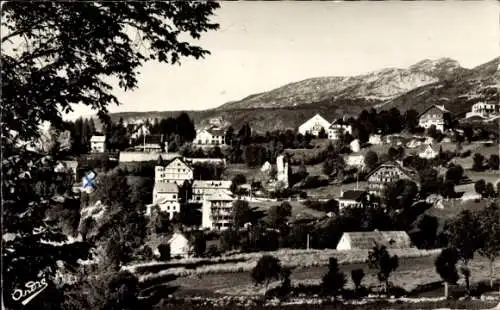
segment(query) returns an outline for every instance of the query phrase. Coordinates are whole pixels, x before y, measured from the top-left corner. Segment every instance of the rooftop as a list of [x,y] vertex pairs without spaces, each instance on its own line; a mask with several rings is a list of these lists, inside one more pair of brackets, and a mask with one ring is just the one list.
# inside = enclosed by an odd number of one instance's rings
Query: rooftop
[[160,182],[155,184],[155,189],[157,193],[177,193],[179,192],[179,188],[176,183],[164,182]]
[[228,189],[231,187],[232,181],[222,180],[194,180],[192,186],[194,188],[217,188]]
[[95,135],[93,136],[92,136],[90,141],[93,142],[105,142],[106,138],[104,135]]
[[348,190],[344,192],[343,192],[341,197],[339,199],[351,200],[355,200],[357,201],[361,200],[362,196],[367,192],[363,190]]
[[349,240],[352,248],[365,249],[370,249],[377,244],[383,245],[389,248],[408,248],[413,247],[411,240],[407,233],[404,231],[382,231],[374,230],[376,231],[364,232],[345,232],[342,237],[346,236]]

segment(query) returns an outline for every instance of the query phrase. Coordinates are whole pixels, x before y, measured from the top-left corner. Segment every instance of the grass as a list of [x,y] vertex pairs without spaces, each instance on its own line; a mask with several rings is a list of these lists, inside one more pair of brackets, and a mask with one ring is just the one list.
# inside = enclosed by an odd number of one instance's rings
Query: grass
[[[141,282],[156,282],[163,277],[172,275],[184,277],[192,275],[200,275],[222,273],[234,273],[249,272],[256,264],[260,257],[267,254],[280,258],[282,265],[291,268],[304,268],[311,267],[326,266],[330,257],[336,257],[340,264],[345,264],[362,263],[366,261],[368,254],[368,250],[337,251],[338,250],[314,250],[292,249],[282,249],[275,251],[265,252],[245,253],[232,255],[220,258],[214,258],[207,261],[214,261],[209,264],[195,264],[204,260],[202,259],[193,259],[175,260],[169,263],[156,263],[138,264],[124,268],[137,273]],[[422,257],[435,255],[440,250],[396,249],[390,251],[400,257]]]
[[[173,281],[171,285],[176,285],[180,286],[180,291],[187,287],[190,290],[202,290],[216,294],[242,296],[253,296],[262,294],[262,287],[255,286],[252,281],[249,272],[239,272],[235,273],[228,273],[206,274],[179,278]],[[441,280],[439,276],[435,271],[434,265],[435,255],[432,255],[424,257],[400,258],[400,267],[391,275],[390,280],[394,285],[403,288],[408,291],[414,290],[420,286],[430,283],[435,283]],[[327,272],[327,266],[313,266],[311,267],[298,268],[292,271],[291,279],[293,286],[303,285],[310,286],[319,284],[322,276]],[[363,268],[366,275],[362,283],[367,287],[377,288],[379,283],[373,271],[369,269],[365,263],[353,263],[340,265],[341,270],[346,274],[347,281],[346,288],[353,289],[353,284],[350,278],[350,270],[358,268]],[[476,282],[488,279],[488,274],[487,261],[480,257],[478,257],[470,263],[472,274],[471,281]],[[424,292],[417,296],[436,297],[440,297],[443,292],[442,287],[437,288],[428,293]],[[497,261],[496,268],[500,268],[500,261]],[[464,286],[463,280],[459,280],[459,285]]]

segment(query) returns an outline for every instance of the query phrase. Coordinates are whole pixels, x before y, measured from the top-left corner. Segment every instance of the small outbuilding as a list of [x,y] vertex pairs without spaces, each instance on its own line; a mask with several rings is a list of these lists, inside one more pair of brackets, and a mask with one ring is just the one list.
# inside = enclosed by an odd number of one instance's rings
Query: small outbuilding
[[180,257],[184,258],[189,256],[190,252],[191,245],[189,240],[184,234],[180,232],[177,232],[172,235],[172,236],[168,241],[169,246],[170,244],[170,253],[171,257]]
[[336,249],[339,250],[371,249],[376,245],[383,245],[390,249],[395,249],[414,248],[414,247],[408,234],[404,231],[382,231],[374,230],[376,231],[364,232],[345,232],[338,243]]

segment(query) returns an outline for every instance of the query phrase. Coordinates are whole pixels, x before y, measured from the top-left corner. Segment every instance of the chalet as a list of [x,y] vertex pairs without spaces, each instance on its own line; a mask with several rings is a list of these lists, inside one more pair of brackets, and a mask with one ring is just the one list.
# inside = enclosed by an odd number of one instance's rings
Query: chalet
[[102,135],[94,135],[93,137],[92,135],[90,142],[91,146],[90,148],[92,153],[102,153],[106,151],[106,137]]
[[232,222],[231,213],[232,211],[234,198],[230,192],[224,191],[217,191],[203,201],[202,210],[202,227],[213,230],[226,230],[232,226]]
[[134,146],[133,149],[134,151],[143,152],[161,153],[162,151],[167,149],[167,144],[164,140],[163,135],[146,135],[148,136],[143,136],[142,140],[140,144]]
[[437,157],[439,154],[439,149],[437,149],[430,144],[428,144],[426,148],[421,152],[417,155],[421,158],[429,159],[433,159]]
[[304,135],[308,133],[314,136],[318,136],[322,129],[323,129],[325,133],[328,133],[328,131],[331,125],[331,123],[329,122],[320,115],[316,114],[310,119],[305,122],[301,125],[299,126],[298,131],[300,134]]
[[430,127],[435,126],[436,130],[439,131],[444,132],[445,128],[445,115],[450,114],[450,112],[444,106],[440,105],[433,105],[427,109],[419,115],[419,127],[427,129],[432,128]]
[[418,174],[414,170],[403,167],[399,163],[393,162],[388,162],[380,165],[375,169],[367,176],[368,184],[368,188],[370,193],[378,196],[382,196],[387,185],[398,181],[402,179],[407,179],[415,182],[419,186]]
[[362,190],[346,190],[348,191],[343,191],[341,192],[341,196],[337,200],[339,204],[339,210],[341,211],[346,208],[352,208],[361,207],[363,199],[365,198],[368,193],[366,191]]
[[404,231],[380,231],[377,230],[369,232],[344,232],[335,249],[340,250],[371,249],[377,245],[383,245],[390,249],[401,249],[414,248],[414,247],[408,234]]
[[327,132],[328,134],[328,139],[333,140],[337,140],[339,139],[341,135],[345,134],[349,133],[348,134],[352,135],[352,126],[342,121],[338,121],[333,123],[332,123]]
[[185,181],[193,181],[193,168],[180,157],[176,157],[169,162],[164,166],[155,166],[155,184],[160,183],[175,183],[181,187]]
[[185,234],[184,234],[180,232],[175,232],[172,236],[167,242],[170,246],[170,254],[172,258],[186,258],[190,255],[191,249],[191,243]]
[[470,118],[474,116],[478,116],[483,118],[487,118],[496,116],[499,114],[500,110],[500,105],[497,103],[493,103],[479,102],[474,104],[471,108],[471,112],[466,113],[466,118]]
[[200,145],[223,145],[225,142],[225,132],[223,129],[214,127],[211,127],[203,129],[197,131],[195,139],[193,140],[193,144]]
[[220,180],[194,180],[192,186],[192,200],[195,201],[199,201],[199,202],[203,201],[205,197],[208,197],[217,192],[223,190],[230,191],[232,181]]
[[155,206],[159,206],[160,210],[169,214],[169,218],[172,219],[175,213],[181,212],[180,211],[179,192],[179,188],[177,184],[173,183],[155,183],[153,190],[153,204],[147,206],[146,216],[151,214],[151,209]]

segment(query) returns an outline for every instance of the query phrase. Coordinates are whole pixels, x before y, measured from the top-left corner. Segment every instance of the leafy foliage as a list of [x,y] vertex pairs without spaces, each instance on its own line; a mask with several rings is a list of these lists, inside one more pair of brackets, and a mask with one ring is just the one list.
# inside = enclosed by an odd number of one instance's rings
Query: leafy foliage
[[436,259],[435,264],[436,271],[441,277],[444,281],[450,284],[455,284],[459,278],[457,270],[456,265],[458,261],[458,252],[453,248],[446,248],[442,250],[442,251]]
[[278,258],[268,255],[263,255],[259,260],[254,268],[251,273],[252,278],[256,284],[265,284],[266,292],[270,281],[274,279],[279,279],[282,267],[280,262]]
[[351,278],[354,284],[356,289],[358,289],[361,287],[362,279],[363,279],[365,275],[364,270],[359,268],[360,269],[353,269],[351,272]]
[[493,274],[494,262],[500,254],[500,211],[498,205],[498,201],[492,203],[478,214],[479,228],[481,240],[480,245],[478,250],[481,255],[487,258],[490,262],[490,284],[492,287],[493,281]]
[[331,294],[336,295],[343,288],[346,283],[346,278],[344,273],[339,270],[338,262],[336,258],[333,257],[329,259],[328,272],[322,277],[322,284],[323,292],[327,294]]
[[391,273],[397,269],[399,265],[398,261],[398,257],[395,255],[391,256],[384,245],[377,245],[369,252],[368,261],[369,267],[377,270],[377,277],[379,281],[385,285],[385,291],[387,292],[389,285],[389,277]]

